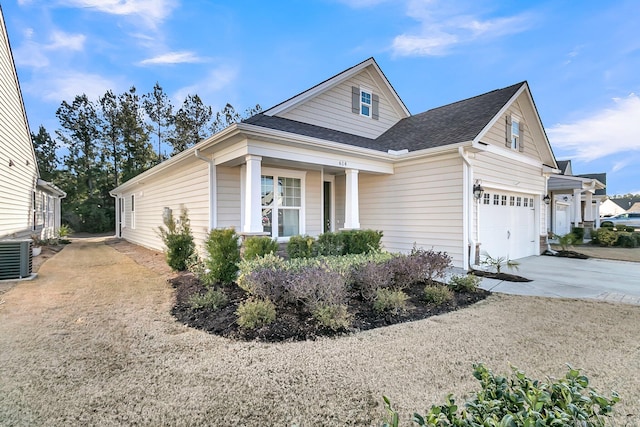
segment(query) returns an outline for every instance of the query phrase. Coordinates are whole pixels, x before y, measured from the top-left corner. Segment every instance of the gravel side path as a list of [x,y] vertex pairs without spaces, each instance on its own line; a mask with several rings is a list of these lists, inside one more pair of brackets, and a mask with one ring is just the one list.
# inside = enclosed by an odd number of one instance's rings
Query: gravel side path
[[1,296],[5,302],[0,307],[0,425],[4,426],[217,425],[295,425],[308,426],[379,425],[384,414],[382,395],[388,395],[403,415],[405,426],[412,412],[440,402],[449,391],[459,397],[479,387],[472,375],[472,363],[483,362],[496,372],[507,373],[511,363],[536,378],[565,375],[565,362],[582,369],[602,393],[616,389],[622,396],[617,426],[640,419],[640,307],[597,302],[496,295],[470,308],[442,316],[333,339],[277,344],[234,342],[181,326],[169,314],[174,293],[164,278],[98,240],[75,241],[41,266],[37,281],[22,282]]

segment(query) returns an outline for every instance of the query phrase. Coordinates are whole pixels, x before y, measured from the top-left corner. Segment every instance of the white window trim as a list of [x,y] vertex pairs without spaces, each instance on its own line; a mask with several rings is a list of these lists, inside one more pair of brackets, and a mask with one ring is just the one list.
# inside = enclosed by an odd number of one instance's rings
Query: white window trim
[[133,231],[136,227],[135,214],[136,203],[135,198],[135,194],[131,194],[130,219],[131,228]]
[[[511,131],[510,129],[511,137],[511,144],[510,148],[515,151],[519,151],[520,145],[520,124],[522,121],[520,117],[513,115],[511,115]],[[514,124],[518,124],[518,134],[514,134],[513,129]],[[515,139],[515,147],[514,144],[514,137]]]
[[[299,209],[300,213],[299,231],[299,235],[306,235],[306,175],[307,171],[292,170],[275,168],[263,167],[261,170],[261,176],[274,176],[274,185],[277,185],[277,177],[286,178],[293,178],[300,179],[301,185],[301,205]],[[272,237],[276,238],[278,242],[288,242],[291,236],[282,237],[277,235],[277,227],[272,227],[273,233]],[[277,218],[278,207],[274,205],[272,215],[272,223],[274,217]],[[242,199],[244,199],[244,186],[242,186]],[[262,204],[260,208],[262,209]]]
[[[365,87],[360,87],[360,91],[359,100],[360,101],[359,112],[360,116],[370,118],[374,117],[373,116],[373,91]],[[362,94],[365,93],[369,95],[370,102],[367,104],[362,101]],[[362,109],[363,105],[365,105],[369,107],[369,115],[366,115],[362,113]]]

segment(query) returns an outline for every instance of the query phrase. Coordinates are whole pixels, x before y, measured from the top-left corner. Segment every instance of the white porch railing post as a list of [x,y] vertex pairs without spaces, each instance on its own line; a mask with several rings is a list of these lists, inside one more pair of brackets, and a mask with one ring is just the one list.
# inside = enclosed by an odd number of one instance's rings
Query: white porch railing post
[[574,227],[578,227],[582,221],[582,217],[581,194],[581,189],[574,189],[573,202],[574,223]]

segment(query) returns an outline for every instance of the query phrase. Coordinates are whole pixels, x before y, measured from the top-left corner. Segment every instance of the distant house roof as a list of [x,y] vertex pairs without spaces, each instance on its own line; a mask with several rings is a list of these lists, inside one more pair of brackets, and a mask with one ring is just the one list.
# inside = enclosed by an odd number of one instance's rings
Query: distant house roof
[[611,201],[615,203],[619,206],[626,211],[627,211],[635,204],[640,202],[640,198],[638,197],[624,197],[622,198],[610,198]]
[[567,175],[565,174],[571,175],[571,160],[557,160],[558,169],[560,169],[562,175]]
[[593,174],[586,174],[576,175],[576,176],[584,178],[595,179],[604,184],[605,184],[605,189],[597,189],[594,194],[597,195],[606,195],[606,173],[597,173]]
[[640,202],[636,202],[626,211],[631,212],[640,212]]
[[401,120],[375,140],[279,117],[258,114],[246,119],[243,123],[294,133],[386,152],[390,150],[406,150],[413,151],[444,146],[473,140],[526,82],[520,83],[430,110]]

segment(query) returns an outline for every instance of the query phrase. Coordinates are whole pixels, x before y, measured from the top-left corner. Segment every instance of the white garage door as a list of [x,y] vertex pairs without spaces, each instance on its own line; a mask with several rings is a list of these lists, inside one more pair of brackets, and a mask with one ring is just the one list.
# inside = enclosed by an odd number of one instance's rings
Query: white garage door
[[503,257],[512,260],[538,254],[539,249],[535,231],[535,216],[534,195],[487,190],[484,194],[480,206],[479,226],[480,230],[480,245],[481,260],[487,252],[492,258]]

